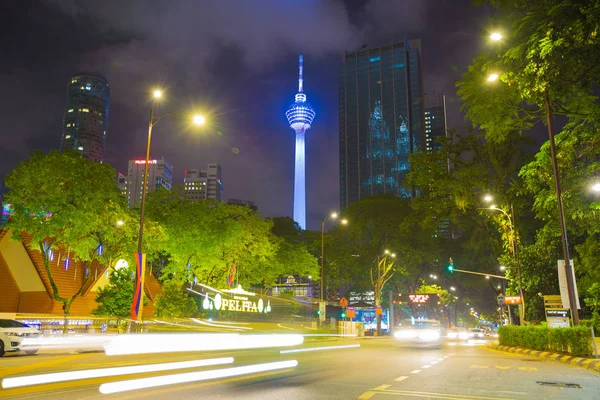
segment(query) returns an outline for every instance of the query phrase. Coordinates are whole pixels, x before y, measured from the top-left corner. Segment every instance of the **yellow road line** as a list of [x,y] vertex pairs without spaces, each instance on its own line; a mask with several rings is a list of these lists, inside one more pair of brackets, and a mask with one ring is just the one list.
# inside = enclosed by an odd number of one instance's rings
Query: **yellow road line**
[[2,370],[2,375],[3,377],[32,370],[56,365],[89,357],[93,354],[76,354],[78,355],[65,356],[54,359],[21,366],[12,368],[8,367]]
[[381,391],[385,390],[390,387],[392,386],[388,384],[385,384],[381,385],[371,390]]
[[360,400],[367,400],[372,398],[372,397],[377,393],[372,391],[368,391],[362,394],[357,398]]
[[382,390],[377,392],[373,394],[384,394],[395,395],[420,397],[424,397],[446,399],[476,400],[511,400],[513,399],[505,398],[490,397],[480,396],[465,395],[459,394],[443,393],[421,392],[417,391],[395,390]]

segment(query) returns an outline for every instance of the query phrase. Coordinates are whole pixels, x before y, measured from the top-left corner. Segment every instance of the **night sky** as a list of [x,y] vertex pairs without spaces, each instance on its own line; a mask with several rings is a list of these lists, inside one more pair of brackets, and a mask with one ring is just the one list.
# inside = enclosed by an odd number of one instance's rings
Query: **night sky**
[[337,72],[344,51],[421,37],[425,93],[437,92],[447,94],[449,127],[460,129],[468,125],[461,116],[454,83],[475,55],[487,46],[484,35],[489,11],[484,8],[471,8],[468,0],[365,0],[361,1],[271,0],[5,0],[0,2],[0,112],[3,118],[0,133],[0,179],[36,149],[47,151],[59,148],[67,86],[72,75],[81,71],[101,74],[107,78],[112,88],[105,161],[124,174],[129,159],[144,157],[150,90],[158,85],[166,92],[157,112],[196,110],[209,114],[210,125],[197,131],[178,119],[164,119],[154,130],[152,158],[164,157],[174,165],[174,183],[182,183],[184,169],[203,168],[210,162],[219,162],[223,169],[224,198],[254,200],[263,216],[292,216],[293,199],[294,135],[284,115],[297,90],[297,55],[304,54],[304,89],[318,116],[307,136],[307,228],[317,229],[321,216],[339,207],[338,158],[338,95]]

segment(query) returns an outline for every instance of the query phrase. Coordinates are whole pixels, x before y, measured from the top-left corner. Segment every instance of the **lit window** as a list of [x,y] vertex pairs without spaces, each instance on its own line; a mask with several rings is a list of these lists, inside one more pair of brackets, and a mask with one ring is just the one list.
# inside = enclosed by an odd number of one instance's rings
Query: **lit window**
[[86,88],[85,89],[89,91],[90,89],[91,91],[91,87],[90,86],[86,86]]
[[70,82],[72,83],[76,83],[79,82],[75,79],[74,79]]
[[82,148],[84,147],[80,146],[79,145],[78,150],[82,151],[84,149]]
[[84,112],[89,112],[89,109],[85,108],[82,108],[81,111]]
[[74,111],[74,109],[69,109],[68,111],[69,113]]
[[66,134],[65,139],[70,139],[71,137],[71,135],[67,135]]
[[81,86],[80,89],[83,90],[84,90],[84,86]]

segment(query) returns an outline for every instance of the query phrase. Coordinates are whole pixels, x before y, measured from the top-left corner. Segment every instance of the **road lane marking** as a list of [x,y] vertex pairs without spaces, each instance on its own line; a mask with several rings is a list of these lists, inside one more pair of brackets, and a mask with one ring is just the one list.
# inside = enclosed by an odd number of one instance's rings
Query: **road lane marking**
[[438,361],[431,361],[430,364],[434,364],[434,365],[438,363]]
[[408,378],[408,376],[401,376],[395,379],[393,380],[396,381],[402,381]]
[[422,397],[431,399],[433,398],[453,400],[514,400],[510,398],[503,398],[482,396],[464,395],[460,394],[442,393],[422,392],[418,391],[396,390],[383,390],[376,393],[371,394],[371,397],[365,397],[370,398],[375,394],[381,394],[406,396],[409,395],[413,397]]
[[413,374],[416,374],[421,372],[421,370],[417,370],[419,369],[415,370],[414,370],[409,373]]
[[471,365],[470,368],[474,368],[477,369],[477,368],[481,369],[485,369],[490,368],[486,365]]
[[162,371],[192,368],[233,363],[233,357],[210,359],[158,364],[152,364],[133,366],[83,370],[15,377],[4,378],[2,381],[2,388],[7,389],[28,386],[61,382],[104,377],[135,374]]
[[281,350],[279,354],[295,353],[299,352],[320,351],[336,349],[355,348],[360,347],[360,344],[351,344],[353,345],[348,345],[328,346],[324,346],[309,348],[303,348],[287,350]]
[[424,369],[430,368],[432,366],[428,364],[424,365],[421,367]]
[[382,384],[384,385],[381,385],[377,387],[372,389],[373,390],[380,391],[384,391],[388,388],[392,386],[387,384]]
[[498,369],[505,370],[512,368],[511,366],[494,366]]
[[524,371],[537,371],[538,369],[534,367],[520,367],[517,369]]
[[376,393],[376,392],[371,391],[367,391],[358,397],[359,400],[367,400],[372,398]]
[[439,362],[444,361],[444,358],[439,358],[437,361]]

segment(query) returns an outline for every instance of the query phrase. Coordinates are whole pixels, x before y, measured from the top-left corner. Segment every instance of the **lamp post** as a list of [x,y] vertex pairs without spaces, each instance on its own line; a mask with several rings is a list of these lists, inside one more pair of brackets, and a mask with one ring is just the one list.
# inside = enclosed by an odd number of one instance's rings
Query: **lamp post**
[[[513,250],[513,255],[517,267],[517,271],[519,288],[519,293],[521,298],[520,317],[520,325],[525,325],[525,302],[522,284],[522,280],[518,248],[518,244],[517,239],[515,233],[515,221],[514,208],[511,202],[510,206],[511,210],[511,215],[501,208],[497,207],[494,204],[487,208],[480,208],[485,210],[500,211],[508,219],[511,234],[511,238]],[[493,200],[492,196],[486,195],[484,198],[485,201],[489,202]]]
[[[555,195],[557,199],[557,205],[559,217],[559,221],[561,230],[561,238],[565,268],[566,279],[568,296],[572,319],[575,326],[579,325],[579,319],[577,305],[577,300],[575,296],[575,289],[574,274],[570,262],[570,258],[568,244],[568,240],[560,182],[560,178],[558,168],[555,143],[553,131],[552,116],[552,112],[548,90],[547,88],[544,93],[544,102],[547,124],[547,128],[549,139],[554,182]],[[502,40],[502,35],[495,32],[490,35],[490,39],[494,41],[498,41]],[[498,80],[499,76],[496,72],[487,77],[487,82],[493,82]]]
[[[174,116],[184,118],[191,118],[188,116],[177,113],[167,113],[157,117],[154,116],[154,110],[156,101],[162,98],[163,92],[157,88],[153,93],[148,126],[148,130],[146,154],[145,158],[141,201],[140,208],[140,223],[139,227],[137,253],[135,254],[136,266],[136,279],[134,296],[131,308],[131,318],[135,321],[141,321],[143,308],[144,284],[146,260],[146,254],[142,252],[146,194],[148,190],[148,169],[151,147],[152,129],[161,119],[167,116]],[[192,122],[196,125],[203,125],[206,121],[204,116],[196,115],[191,117]]]

